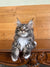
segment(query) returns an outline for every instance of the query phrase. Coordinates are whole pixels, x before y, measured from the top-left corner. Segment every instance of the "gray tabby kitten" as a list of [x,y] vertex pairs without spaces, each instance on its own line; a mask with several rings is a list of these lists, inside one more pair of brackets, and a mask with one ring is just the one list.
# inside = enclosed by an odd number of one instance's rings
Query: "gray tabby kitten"
[[21,24],[21,23],[18,19],[17,22],[17,27],[15,33],[14,41],[12,47],[12,54],[11,55],[12,61],[17,61],[19,56],[19,52],[22,51],[23,52],[23,56],[26,60],[27,59],[29,58],[31,54],[31,50],[36,47],[37,44],[35,40],[34,42],[33,28],[33,20],[29,21],[29,23],[27,24]]

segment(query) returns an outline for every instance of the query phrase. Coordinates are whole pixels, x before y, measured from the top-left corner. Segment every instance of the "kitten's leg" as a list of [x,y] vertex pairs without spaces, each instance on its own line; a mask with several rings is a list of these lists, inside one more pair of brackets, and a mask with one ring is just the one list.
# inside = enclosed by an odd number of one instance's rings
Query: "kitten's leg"
[[20,44],[16,41],[14,41],[12,45],[12,51],[11,56],[13,62],[14,60],[14,62],[18,60],[20,49]]
[[30,57],[31,53],[32,52],[25,47],[23,50],[23,56],[26,60],[27,59]]
[[12,58],[12,62],[13,60],[14,62],[18,60],[19,54],[19,49],[18,48],[14,48],[12,51],[11,58]]
[[24,58],[27,59],[30,57],[31,53],[28,51],[26,51],[23,55]]

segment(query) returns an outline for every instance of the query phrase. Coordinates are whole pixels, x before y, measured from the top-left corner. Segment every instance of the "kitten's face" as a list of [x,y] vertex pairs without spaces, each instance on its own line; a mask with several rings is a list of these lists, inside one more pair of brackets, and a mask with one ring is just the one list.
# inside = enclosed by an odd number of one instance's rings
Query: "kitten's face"
[[16,32],[19,36],[24,37],[26,37],[31,33],[32,27],[29,26],[32,24],[27,23],[29,24],[21,24],[19,20],[17,23],[17,27],[16,31],[18,32]]
[[27,28],[27,24],[22,24],[18,27],[17,28],[18,33],[17,34],[22,37],[25,37],[29,35],[29,31],[30,31],[28,27]]

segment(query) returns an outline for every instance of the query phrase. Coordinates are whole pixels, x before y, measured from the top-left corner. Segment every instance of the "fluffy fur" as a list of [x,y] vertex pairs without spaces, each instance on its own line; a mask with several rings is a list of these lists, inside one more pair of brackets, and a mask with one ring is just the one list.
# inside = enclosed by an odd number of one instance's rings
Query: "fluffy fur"
[[29,58],[31,54],[31,50],[36,47],[36,43],[37,45],[36,41],[34,41],[33,27],[33,21],[32,20],[28,22],[30,23],[26,24],[21,24],[21,23],[18,19],[17,23],[17,27],[15,33],[14,41],[12,47],[12,52],[11,57],[13,61],[17,61],[19,56],[19,52],[22,51],[23,52],[23,56],[26,60],[27,59]]

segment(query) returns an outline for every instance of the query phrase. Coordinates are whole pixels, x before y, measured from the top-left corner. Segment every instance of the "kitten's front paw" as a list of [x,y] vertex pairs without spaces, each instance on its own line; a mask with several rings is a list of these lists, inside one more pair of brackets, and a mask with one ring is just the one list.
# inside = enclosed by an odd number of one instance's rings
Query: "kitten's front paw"
[[15,57],[11,56],[12,61],[16,62],[18,59],[19,58],[13,58]]
[[22,56],[26,59],[28,59],[30,56],[30,54],[26,56]]

